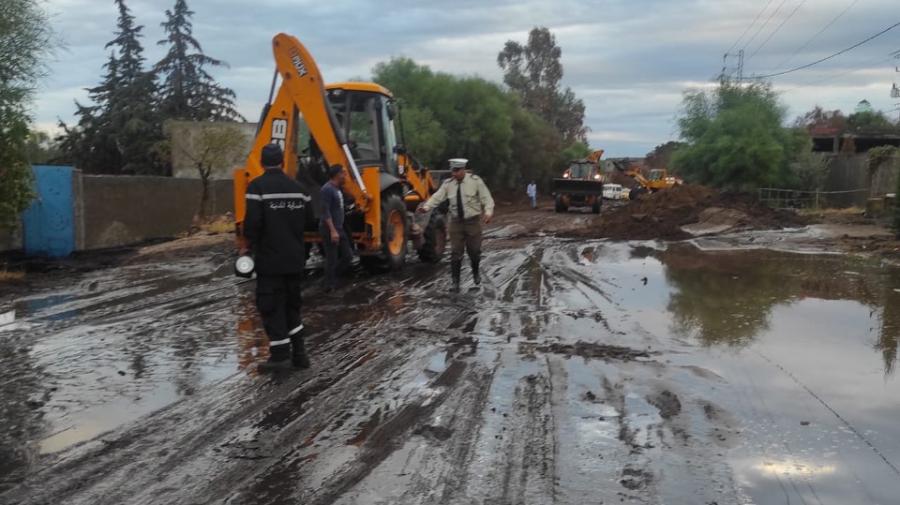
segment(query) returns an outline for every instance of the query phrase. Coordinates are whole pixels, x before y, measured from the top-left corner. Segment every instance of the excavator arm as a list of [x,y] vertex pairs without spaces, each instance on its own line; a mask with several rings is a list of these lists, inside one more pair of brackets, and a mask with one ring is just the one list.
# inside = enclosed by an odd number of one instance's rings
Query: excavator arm
[[596,150],[591,153],[586,159],[589,161],[594,164],[598,164],[601,158],[605,151],[601,149],[600,150]]
[[337,122],[329,105],[324,83],[315,60],[297,38],[281,33],[273,38],[273,51],[276,64],[276,77],[273,81],[273,92],[277,78],[281,78],[281,85],[265,108],[253,146],[245,166],[234,172],[235,218],[239,237],[246,211],[245,196],[247,186],[251,180],[264,173],[260,161],[261,150],[266,144],[277,143],[282,146],[285,156],[285,172],[292,177],[296,176],[298,155],[295,140],[299,121],[298,114],[302,114],[311,136],[328,166],[341,165],[349,176],[344,189],[354,200],[358,208],[368,216],[373,199],[352,156],[343,130],[337,127]]
[[[361,257],[378,269],[385,265],[395,268],[403,263],[408,240],[422,239],[421,233],[434,233],[434,228],[410,226],[411,211],[436,190],[437,186],[429,170],[418,165],[397,140],[394,119],[400,117],[390,92],[376,83],[352,82],[325,84],[315,60],[296,37],[280,33],[272,39],[276,68],[269,99],[264,108],[255,140],[245,165],[234,173],[235,219],[238,245],[241,250],[248,249],[242,231],[246,210],[245,197],[248,184],[265,171],[260,164],[260,154],[265,144],[278,143],[284,148],[284,172],[308,186],[324,183],[325,168],[339,164],[348,176],[343,188],[354,204],[346,222],[347,230]],[[309,162],[299,166],[298,139],[301,117],[310,135]],[[312,223],[308,223],[306,239],[312,242],[322,240]],[[434,254],[425,254],[428,258],[439,257]]]

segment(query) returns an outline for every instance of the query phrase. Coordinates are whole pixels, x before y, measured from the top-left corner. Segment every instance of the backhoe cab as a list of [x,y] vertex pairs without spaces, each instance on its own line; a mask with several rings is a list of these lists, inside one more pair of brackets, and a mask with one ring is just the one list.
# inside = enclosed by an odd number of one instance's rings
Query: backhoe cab
[[285,163],[284,171],[299,182],[313,199],[306,213],[307,245],[322,241],[318,233],[319,189],[326,181],[328,167],[339,164],[349,174],[343,191],[348,195],[346,227],[364,265],[380,271],[399,268],[404,264],[410,240],[424,261],[438,261],[443,253],[446,236],[445,219],[439,212],[418,217],[412,212],[438,188],[429,171],[408,154],[396,132],[395,125],[400,123],[400,111],[389,90],[375,83],[349,82],[325,85],[315,61],[304,46],[293,36],[278,33],[273,40],[276,69],[268,102],[263,109],[254,144],[245,165],[234,173],[235,217],[239,248],[248,248],[241,229],[246,212],[245,195],[248,183],[263,172],[259,159],[262,147],[271,142],[283,146]]

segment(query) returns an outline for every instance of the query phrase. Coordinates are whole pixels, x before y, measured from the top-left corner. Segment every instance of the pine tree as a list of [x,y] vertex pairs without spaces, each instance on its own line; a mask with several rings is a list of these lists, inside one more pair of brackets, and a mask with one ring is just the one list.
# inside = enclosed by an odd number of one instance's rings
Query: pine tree
[[134,18],[123,0],[114,0],[119,10],[118,29],[115,33],[116,37],[106,45],[107,48],[116,47],[118,56],[117,66],[118,74],[113,82],[114,88],[102,90],[109,94],[110,125],[115,134],[116,146],[122,157],[121,171],[125,173],[162,175],[164,169],[155,153],[156,146],[163,139],[161,119],[156,112],[157,91],[154,73],[143,70],[145,59],[140,41],[143,25],[135,25]]
[[134,17],[123,0],[114,0],[119,12],[115,37],[105,47],[112,50],[105,68],[106,72],[100,85],[87,89],[93,105],[85,106],[76,102],[78,123],[73,129],[61,123],[64,133],[61,146],[66,156],[72,159],[78,167],[88,172],[157,175],[164,175],[167,168],[156,152],[163,138],[161,121],[156,108],[157,91],[154,73],[143,70],[145,60],[140,40],[143,26],[135,24]]
[[116,146],[115,131],[112,126],[109,108],[113,93],[118,85],[118,60],[115,54],[111,53],[105,66],[106,72],[101,83],[97,86],[87,89],[92,105],[83,105],[76,101],[76,110],[75,115],[78,119],[77,126],[71,127],[60,120],[59,126],[64,131],[59,140],[64,159],[88,173],[102,173],[119,174],[122,167],[122,157]]
[[158,45],[169,45],[168,53],[155,65],[155,70],[162,78],[160,111],[166,119],[205,121],[245,119],[235,110],[235,94],[232,90],[217,83],[207,69],[211,67],[228,67],[225,62],[205,55],[200,44],[193,35],[191,18],[195,12],[190,10],[185,0],[177,0],[173,10],[166,10],[167,20],[161,24],[167,35],[165,39],[158,41]]

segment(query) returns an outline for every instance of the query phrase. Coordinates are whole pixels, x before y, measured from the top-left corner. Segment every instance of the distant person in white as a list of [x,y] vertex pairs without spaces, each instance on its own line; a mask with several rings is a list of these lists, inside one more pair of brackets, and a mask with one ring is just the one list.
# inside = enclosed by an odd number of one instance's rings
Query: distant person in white
[[531,201],[531,205],[533,209],[536,208],[536,202],[537,190],[536,183],[532,180],[527,186],[526,192],[529,197]]

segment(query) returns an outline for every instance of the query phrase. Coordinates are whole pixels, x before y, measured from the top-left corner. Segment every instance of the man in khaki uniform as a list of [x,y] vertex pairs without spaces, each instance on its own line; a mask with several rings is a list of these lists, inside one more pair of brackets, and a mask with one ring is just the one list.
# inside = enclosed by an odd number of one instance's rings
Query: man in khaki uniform
[[480,274],[479,269],[482,238],[482,224],[490,223],[494,210],[494,202],[489,190],[481,178],[466,171],[468,160],[458,158],[449,160],[452,177],[446,180],[429,200],[419,207],[419,212],[429,212],[444,202],[449,200],[449,230],[451,245],[451,266],[454,292],[459,290],[463,254],[465,250],[469,255],[474,283],[480,286]]

